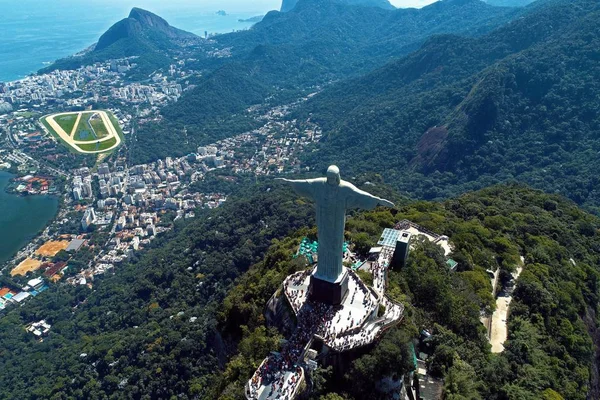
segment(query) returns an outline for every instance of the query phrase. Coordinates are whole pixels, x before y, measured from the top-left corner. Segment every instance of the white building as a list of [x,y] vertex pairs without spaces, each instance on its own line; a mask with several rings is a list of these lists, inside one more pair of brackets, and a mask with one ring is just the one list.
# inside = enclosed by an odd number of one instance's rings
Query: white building
[[27,284],[31,289],[36,290],[40,289],[44,284],[44,282],[42,279],[38,278],[30,280],[29,280]]
[[82,199],[82,193],[80,188],[79,187],[75,187],[73,190],[73,197],[75,201],[78,201]]
[[86,232],[90,225],[91,225],[96,221],[96,217],[95,213],[94,208],[88,208],[85,212],[83,217],[81,221],[81,225],[83,230]]
[[31,324],[27,329],[27,331],[31,333],[35,336],[40,339],[48,334],[51,328],[51,325],[46,322],[45,320],[41,320],[41,321]]

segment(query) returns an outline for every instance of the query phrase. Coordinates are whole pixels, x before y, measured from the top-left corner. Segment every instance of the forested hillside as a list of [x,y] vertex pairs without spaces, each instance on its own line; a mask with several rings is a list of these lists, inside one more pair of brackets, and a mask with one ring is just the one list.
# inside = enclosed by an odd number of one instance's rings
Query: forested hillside
[[[279,333],[264,327],[263,306],[287,274],[306,265],[292,256],[302,236],[315,236],[312,206],[286,190],[259,186],[245,192],[246,199],[234,201],[202,216],[159,240],[153,248],[111,275],[93,282],[95,288],[58,286],[0,319],[0,397],[7,398],[160,398],[241,398],[243,385],[268,352],[278,346]],[[499,186],[440,203],[419,202],[409,203],[397,199],[398,209],[357,213],[347,221],[347,238],[366,250],[383,230],[404,217],[448,236],[457,247],[452,257],[461,263],[458,272],[450,273],[438,248],[423,241],[412,253],[406,269],[391,273],[389,294],[409,307],[403,323],[385,335],[378,345],[344,370],[319,370],[313,399],[332,391],[357,400],[371,395],[378,378],[411,369],[409,342],[424,327],[435,333],[430,367],[434,374],[445,377],[447,394],[473,399],[539,399],[554,392],[566,399],[584,399],[590,388],[597,390],[597,379],[591,370],[595,354],[591,336],[596,331],[599,279],[600,221],[564,199],[518,186]],[[490,312],[494,306],[487,270],[499,268],[507,275],[517,265],[522,254],[526,265],[515,290],[509,323],[509,340],[502,355],[491,355],[480,319],[480,311]],[[50,334],[41,344],[23,329],[24,324],[44,318],[53,325]]]
[[[516,17],[522,11],[490,6],[478,0],[453,0],[436,3],[418,10],[387,10],[379,8],[343,5],[330,0],[301,0],[293,10],[287,13],[271,12],[260,22],[247,31],[218,36],[214,39],[218,48],[229,49],[231,57],[217,60],[198,54],[198,68],[206,69],[207,73],[198,81],[195,89],[187,93],[176,103],[163,110],[164,120],[161,124],[144,127],[138,133],[138,144],[133,149],[134,162],[143,162],[170,155],[183,155],[199,146],[241,132],[251,126],[252,120],[244,115],[244,110],[251,105],[268,102],[278,104],[300,96],[318,85],[368,72],[416,49],[432,34],[457,33],[468,35],[480,35]],[[159,148],[151,145],[152,151],[147,151],[145,145],[159,142],[166,131],[177,146],[171,146],[169,141]]]
[[[597,313],[600,279],[598,260],[600,220],[581,211],[570,201],[519,186],[498,186],[441,203],[417,202],[400,207],[398,211],[380,210],[360,214],[347,222],[348,238],[355,243],[367,240],[373,245],[383,229],[404,218],[449,235],[456,248],[452,257],[461,264],[457,273],[449,272],[440,249],[426,241],[416,246],[405,269],[391,273],[388,291],[393,298],[407,305],[408,310],[402,324],[387,332],[378,345],[354,361],[346,369],[319,369],[313,374],[314,384],[311,399],[354,399],[379,398],[376,387],[380,379],[412,370],[411,340],[424,328],[433,332],[433,353],[427,364],[434,375],[445,377],[444,396],[448,399],[577,399],[596,398],[598,391],[593,335],[597,335]],[[224,337],[237,345],[237,353],[228,363],[223,373],[214,374],[207,398],[243,398],[243,385],[269,352],[278,348],[279,332],[264,325],[263,306],[286,275],[304,266],[291,256],[305,234],[314,235],[314,231],[304,231],[272,246],[264,261],[251,268],[228,295],[219,316],[220,329]],[[517,266],[521,255],[525,258],[524,271],[517,283],[509,319],[509,339],[502,354],[491,354],[479,311],[494,309],[490,282],[485,270],[501,268],[504,277]]]
[[[93,281],[93,291],[84,286],[53,286],[48,292],[23,306],[14,308],[0,319],[0,399],[25,398],[29,399],[74,398],[89,399],[114,398],[170,398],[177,395],[191,399],[206,390],[203,381],[226,360],[226,350],[216,327],[216,313],[233,280],[261,259],[273,239],[281,238],[313,222],[312,211],[308,204],[293,200],[295,196],[288,191],[267,191],[268,186],[259,186],[241,194],[239,200],[228,201],[223,207],[201,216],[189,224],[177,226],[176,231],[158,239],[153,249],[144,252],[140,258],[127,265],[119,267],[115,274]],[[45,319],[53,326],[49,336],[41,343],[24,329],[25,324]]]
[[438,198],[507,180],[521,180],[548,191],[561,193],[592,209],[600,205],[600,198],[595,189],[598,145],[597,136],[600,128],[598,91],[600,72],[598,60],[600,7],[596,1],[579,0],[574,2],[552,1],[542,5],[534,3],[530,12],[523,17],[479,38],[440,36],[429,39],[420,50],[369,75],[331,88],[314,98],[301,115],[310,116],[325,128],[326,138],[317,152],[307,159],[308,164],[319,169],[332,161],[352,171],[386,171],[386,177],[402,190],[420,198]]

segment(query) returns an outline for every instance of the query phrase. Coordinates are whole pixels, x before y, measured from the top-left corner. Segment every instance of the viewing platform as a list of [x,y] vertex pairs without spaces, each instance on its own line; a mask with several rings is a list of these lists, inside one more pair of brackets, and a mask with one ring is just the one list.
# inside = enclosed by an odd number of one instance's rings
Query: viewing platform
[[251,380],[246,385],[245,390],[246,398],[254,400],[281,399],[293,399],[304,382],[305,378],[304,369],[298,366],[291,370],[283,370],[277,371],[269,370],[268,365],[274,361],[271,357],[277,358],[279,355],[273,355],[265,358]]
[[373,287],[368,287],[353,270],[348,269],[349,281],[348,295],[344,298],[342,304],[335,306],[311,301],[308,296],[311,276],[316,267],[295,273],[287,277],[282,284],[281,294],[297,319],[297,328],[285,345],[280,353],[272,353],[261,364],[247,384],[245,390],[246,397],[251,400],[292,399],[298,394],[305,383],[305,370],[308,366],[307,353],[313,342],[319,341],[324,344],[323,353],[340,353],[370,345],[377,341],[385,330],[399,323],[403,317],[404,307],[385,296],[387,273],[393,254],[392,250],[383,248],[376,256],[375,260],[366,262],[360,267],[373,273]]

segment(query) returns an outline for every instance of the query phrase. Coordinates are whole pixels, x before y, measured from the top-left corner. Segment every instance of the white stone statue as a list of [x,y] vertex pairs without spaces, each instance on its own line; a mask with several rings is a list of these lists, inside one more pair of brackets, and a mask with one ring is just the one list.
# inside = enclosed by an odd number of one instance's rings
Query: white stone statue
[[372,209],[379,205],[390,207],[395,206],[392,202],[372,195],[357,188],[351,183],[341,180],[338,166],[331,165],[328,169],[326,178],[322,178],[298,180],[278,179],[290,183],[299,195],[307,197],[316,202],[318,238],[318,266],[314,276],[319,279],[334,283],[339,281],[343,274],[343,247],[346,210],[354,208]]

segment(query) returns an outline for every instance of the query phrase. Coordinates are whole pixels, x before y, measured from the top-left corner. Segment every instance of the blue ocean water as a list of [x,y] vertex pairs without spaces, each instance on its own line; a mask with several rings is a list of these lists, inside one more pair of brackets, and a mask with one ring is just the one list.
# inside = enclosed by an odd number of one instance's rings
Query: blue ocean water
[[[71,55],[90,46],[113,24],[128,15],[131,5],[126,1],[118,2],[91,0],[0,0],[0,81],[10,81],[19,79],[38,70],[54,60]],[[203,36],[205,31],[212,33],[224,33],[249,28],[252,24],[237,21],[264,14],[266,10],[238,12],[226,10],[229,14],[225,16],[216,15],[217,7],[213,10],[188,4],[183,8],[176,2],[153,3],[154,7],[146,8],[166,19],[171,25]]]
[[7,260],[38,233],[55,215],[58,208],[58,198],[47,196],[32,196],[22,197],[17,195],[5,193],[5,189],[12,175],[0,170],[0,263]]

